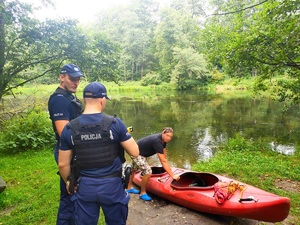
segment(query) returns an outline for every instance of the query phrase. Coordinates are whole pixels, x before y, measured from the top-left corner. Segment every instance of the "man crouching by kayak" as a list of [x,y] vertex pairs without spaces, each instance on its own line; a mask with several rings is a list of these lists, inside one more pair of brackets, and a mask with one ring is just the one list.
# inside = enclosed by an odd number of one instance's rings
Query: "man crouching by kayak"
[[[161,133],[158,133],[147,136],[137,141],[139,147],[140,153],[137,158],[132,158],[133,162],[133,171],[130,177],[129,183],[126,192],[136,194],[140,194],[139,198],[145,201],[151,201],[152,199],[146,192],[146,186],[151,176],[152,172],[151,168],[147,162],[147,157],[157,154],[158,157],[164,169],[175,181],[180,179],[179,175],[174,175],[168,163],[167,158],[167,153],[166,146],[168,142],[172,140],[173,134],[173,129],[170,127],[165,127]],[[141,191],[132,188],[132,183],[134,172],[140,169],[142,176]]]

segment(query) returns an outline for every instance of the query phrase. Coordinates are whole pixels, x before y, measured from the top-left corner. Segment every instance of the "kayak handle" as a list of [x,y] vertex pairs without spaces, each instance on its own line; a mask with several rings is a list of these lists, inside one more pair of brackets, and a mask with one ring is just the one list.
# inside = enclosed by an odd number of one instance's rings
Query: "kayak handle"
[[248,201],[252,201],[257,202],[258,200],[259,199],[255,200],[254,197],[250,196],[247,198],[241,198],[240,197],[239,202]]

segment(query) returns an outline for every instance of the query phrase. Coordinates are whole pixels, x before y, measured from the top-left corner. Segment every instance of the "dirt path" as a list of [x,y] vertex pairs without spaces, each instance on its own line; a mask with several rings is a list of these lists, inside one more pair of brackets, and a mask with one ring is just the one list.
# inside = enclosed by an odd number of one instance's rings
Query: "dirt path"
[[156,196],[154,196],[152,201],[148,202],[143,201],[139,199],[139,195],[131,194],[131,199],[129,205],[129,217],[128,215],[127,225],[198,225],[200,224],[207,225],[257,225],[260,223],[255,220],[244,219],[214,215],[207,214],[203,213],[199,213],[188,209],[174,204],[168,201],[162,199]]

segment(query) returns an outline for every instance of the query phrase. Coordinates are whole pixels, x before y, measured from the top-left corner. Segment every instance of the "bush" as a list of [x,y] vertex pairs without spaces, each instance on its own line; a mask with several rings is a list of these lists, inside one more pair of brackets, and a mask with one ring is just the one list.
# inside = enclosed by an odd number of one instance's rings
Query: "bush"
[[142,86],[154,85],[158,85],[162,83],[162,81],[159,75],[157,74],[150,73],[148,74],[142,78],[141,83]]
[[223,74],[216,69],[213,69],[211,72],[211,77],[214,82],[219,84],[223,81],[225,77],[224,74]]
[[16,153],[28,150],[37,150],[41,149],[50,145],[54,145],[55,140],[50,119],[48,113],[39,109],[35,109],[30,112],[24,113],[5,122],[4,126],[0,134],[0,140],[1,138],[0,147],[0,152],[7,153]]

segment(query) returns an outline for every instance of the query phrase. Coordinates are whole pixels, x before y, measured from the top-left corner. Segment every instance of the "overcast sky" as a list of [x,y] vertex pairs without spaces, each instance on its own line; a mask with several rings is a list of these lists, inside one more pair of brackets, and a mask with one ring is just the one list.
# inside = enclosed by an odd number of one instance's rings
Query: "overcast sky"
[[[127,4],[132,0],[52,0],[55,4],[55,8],[49,7],[46,9],[40,10],[35,13],[38,19],[42,19],[48,17],[53,19],[59,17],[68,17],[80,19],[78,20],[83,23],[93,21],[96,13],[103,9],[107,9],[115,6]],[[39,0],[21,0],[21,1],[33,4],[38,6]],[[162,4],[166,4],[170,0],[156,0]]]

